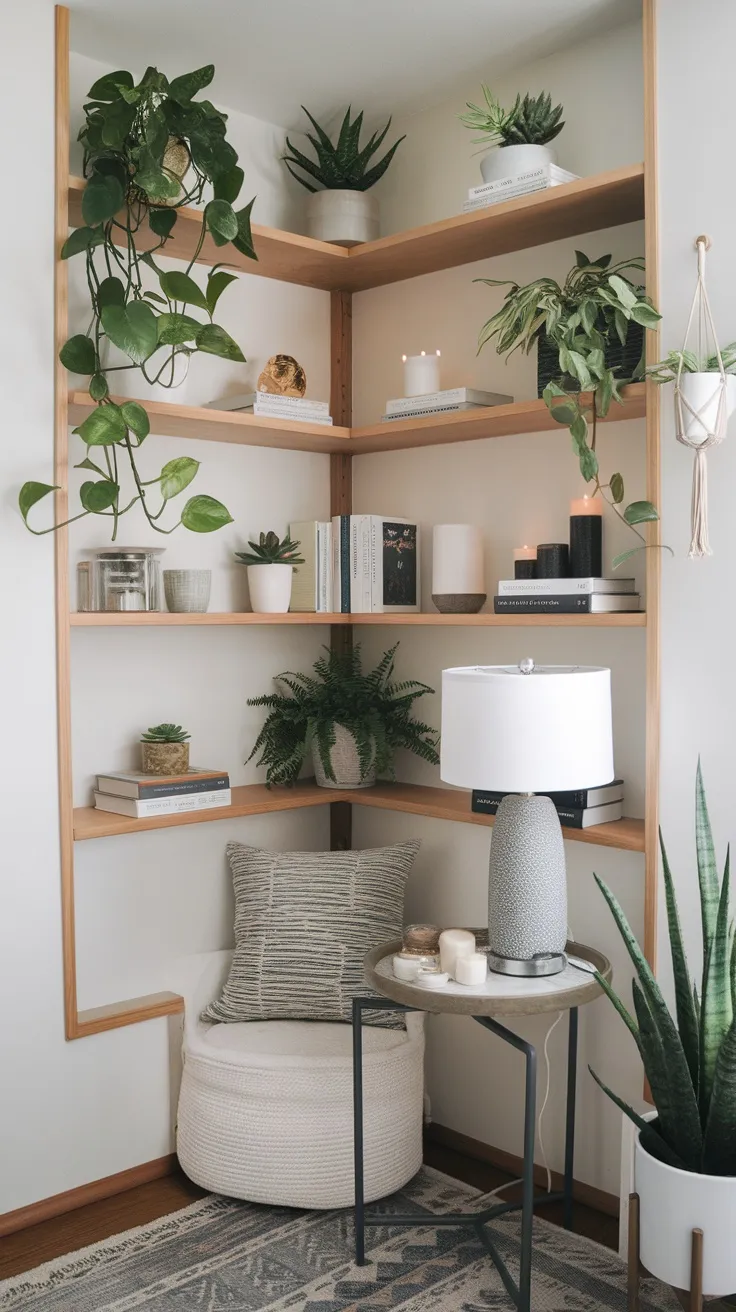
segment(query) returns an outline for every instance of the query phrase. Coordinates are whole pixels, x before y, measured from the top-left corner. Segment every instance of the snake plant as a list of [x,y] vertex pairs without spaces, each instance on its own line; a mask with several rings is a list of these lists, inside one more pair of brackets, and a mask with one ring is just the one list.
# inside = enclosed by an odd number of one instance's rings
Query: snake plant
[[[383,176],[404,136],[400,137],[380,160],[369,167],[372,159],[384,140],[391,124],[391,117],[380,132],[374,132],[361,149],[360,138],[363,120],[362,110],[351,123],[351,107],[349,106],[342,122],[337,142],[333,143],[331,139],[306,108],[302,106],[317,135],[306,133],[317,157],[315,162],[292,145],[287,135],[286,144],[290,153],[282,157],[290,173],[309,192],[314,193],[321,188],[367,191]],[[293,165],[298,167],[303,173],[295,172]]]
[[598,981],[632,1034],[642,1059],[658,1116],[647,1122],[591,1072],[600,1086],[639,1129],[642,1147],[658,1160],[683,1170],[723,1176],[736,1176],[736,960],[733,925],[729,919],[729,856],[727,852],[723,878],[719,879],[701,769],[697,765],[695,835],[700,897],[704,962],[700,990],[692,980],[688,966],[670,866],[660,833],[667,916],[675,986],[676,1019],[672,1016],[651,970],[613,893],[596,875],[596,880],[613,915],[638,975],[633,984],[634,1018],[606,980],[598,974]]

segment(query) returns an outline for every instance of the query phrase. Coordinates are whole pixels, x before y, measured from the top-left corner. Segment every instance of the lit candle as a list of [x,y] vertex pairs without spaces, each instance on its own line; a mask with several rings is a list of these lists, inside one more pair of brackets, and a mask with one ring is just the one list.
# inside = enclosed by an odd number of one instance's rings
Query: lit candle
[[600,577],[602,573],[602,527],[603,501],[601,497],[590,497],[586,496],[572,500],[570,507],[570,576],[575,577]]
[[459,956],[456,961],[455,978],[458,983],[468,986],[478,986],[485,983],[487,975],[487,959],[485,954],[474,952],[469,954]]
[[470,931],[461,929],[446,929],[440,934],[439,943],[441,969],[454,976],[456,963],[459,956],[474,953],[476,946],[475,937]]
[[517,579],[532,579],[536,577],[536,547],[525,546],[514,549],[513,555],[514,563],[514,577]]
[[404,395],[407,397],[427,395],[438,391],[440,386],[439,367],[440,350],[428,355],[424,350],[418,355],[411,356],[403,355],[402,359],[404,366]]

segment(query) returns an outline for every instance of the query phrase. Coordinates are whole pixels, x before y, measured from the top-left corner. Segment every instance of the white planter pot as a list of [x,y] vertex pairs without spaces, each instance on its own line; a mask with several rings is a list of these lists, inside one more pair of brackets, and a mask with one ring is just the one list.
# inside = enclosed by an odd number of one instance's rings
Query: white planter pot
[[736,1290],[736,1246],[734,1242],[734,1219],[736,1215],[736,1177],[715,1176],[682,1171],[659,1162],[642,1148],[637,1134],[635,1143],[634,1188],[640,1198],[640,1258],[645,1269],[661,1280],[680,1289],[690,1289],[691,1232],[693,1228],[702,1228],[704,1261],[703,1294],[721,1296]]
[[379,235],[379,199],[370,191],[336,190],[324,189],[309,196],[306,209],[308,236],[343,246],[352,246],[377,239]]
[[331,780],[326,776],[316,741],[312,743],[312,754],[316,783],[323,788],[341,789],[347,788],[354,789],[371,787],[376,783],[375,769],[371,769],[362,779],[357,746],[353,734],[342,725],[335,723],[335,742],[329,755],[335,780]]
[[[680,377],[680,398],[678,421],[684,435],[691,443],[702,444],[710,434],[714,434],[719,421],[719,400],[721,389],[721,373],[714,372],[684,373]],[[736,376],[728,374],[726,378],[726,406],[722,412],[720,437],[725,436],[725,425],[736,407]]]
[[495,148],[483,157],[479,163],[484,183],[493,182],[512,177],[547,164],[556,163],[556,153],[550,146],[533,144],[522,144]]
[[293,577],[293,566],[285,563],[271,563],[273,564],[251,565],[247,566],[248,583],[252,610],[258,613],[288,613],[290,603]]

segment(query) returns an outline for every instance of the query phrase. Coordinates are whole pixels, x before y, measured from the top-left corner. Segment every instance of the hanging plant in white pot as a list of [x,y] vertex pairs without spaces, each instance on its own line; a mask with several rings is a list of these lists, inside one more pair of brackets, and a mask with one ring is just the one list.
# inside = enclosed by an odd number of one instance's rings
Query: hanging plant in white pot
[[479,106],[467,101],[467,112],[459,116],[462,123],[470,129],[481,134],[473,141],[487,149],[480,162],[481,173],[485,184],[516,176],[529,170],[556,163],[556,152],[548,144],[557,137],[564,126],[562,104],[553,108],[550,94],[544,91],[537,97],[517,95],[515,103],[510,110],[504,110],[487,85],[482,85],[485,106]]
[[351,122],[351,107],[346,111],[336,144],[303,105],[316,134],[306,134],[315,152],[316,160],[311,159],[298,149],[286,138],[289,153],[282,157],[290,173],[310,194],[307,209],[308,235],[337,245],[352,246],[379,238],[379,208],[377,199],[369,191],[385,173],[403,137],[399,138],[379,161],[370,167],[371,161],[383,142],[391,124],[391,117],[381,132],[376,131],[361,148],[360,141],[363,118],[363,111]]
[[635,1148],[635,1190],[639,1197],[641,1261],[647,1272],[680,1289],[690,1287],[691,1230],[703,1230],[703,1294],[721,1296],[736,1289],[736,1247],[732,1241],[736,1204],[736,961],[729,909],[729,858],[719,881],[701,771],[697,767],[695,835],[703,933],[704,970],[699,990],[692,980],[686,958],[672,876],[663,842],[662,861],[677,1016],[671,1015],[658,984],[615,897],[601,879],[595,877],[613,915],[638,975],[633,985],[634,1018],[606,980],[596,976],[637,1043],[656,1109],[654,1118],[642,1117],[591,1073],[610,1098],[629,1116],[639,1130]]
[[287,613],[290,605],[294,566],[303,565],[305,559],[298,554],[299,542],[291,540],[288,535],[281,541],[274,531],[260,534],[259,543],[249,541],[250,552],[236,552],[236,560],[247,565],[248,585],[252,610],[257,613]]
[[[736,407],[736,343],[730,343],[722,352],[719,347],[705,281],[705,255],[711,244],[706,234],[696,239],[698,269],[696,289],[690,311],[682,350],[674,351],[646,372],[657,383],[674,383],[676,435],[678,441],[694,450],[690,557],[700,557],[712,554],[709,541],[706,451],[725,440],[728,420]],[[687,349],[691,333],[696,339],[696,350]]]

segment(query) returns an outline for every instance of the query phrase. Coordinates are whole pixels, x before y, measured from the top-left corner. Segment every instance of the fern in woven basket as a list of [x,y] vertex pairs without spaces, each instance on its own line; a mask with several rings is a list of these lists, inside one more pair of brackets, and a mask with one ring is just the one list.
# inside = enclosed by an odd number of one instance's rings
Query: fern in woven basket
[[336,725],[344,726],[355,739],[363,778],[372,770],[393,777],[393,759],[396,748],[405,748],[431,764],[439,764],[437,731],[412,716],[413,702],[435,690],[415,680],[393,681],[396,643],[370,672],[363,672],[359,645],[347,652],[328,651],[314,663],[314,675],[286,672],[274,677],[279,691],[248,700],[248,706],[265,708],[269,712],[248,760],[260,752],[258,766],[265,765],[267,785],[295,783],[308,750],[314,743],[327,778],[336,783],[331,757],[336,738]]

